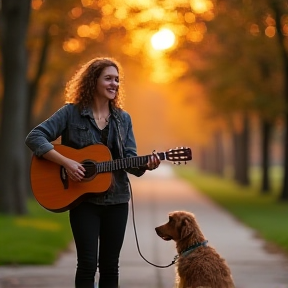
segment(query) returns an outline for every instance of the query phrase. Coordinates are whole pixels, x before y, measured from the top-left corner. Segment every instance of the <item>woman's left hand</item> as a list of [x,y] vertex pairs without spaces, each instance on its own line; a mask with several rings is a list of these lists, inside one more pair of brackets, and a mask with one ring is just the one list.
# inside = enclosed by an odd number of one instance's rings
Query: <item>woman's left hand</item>
[[161,162],[159,155],[154,151],[153,152],[150,156],[148,162],[146,166],[147,170],[152,170],[157,169]]

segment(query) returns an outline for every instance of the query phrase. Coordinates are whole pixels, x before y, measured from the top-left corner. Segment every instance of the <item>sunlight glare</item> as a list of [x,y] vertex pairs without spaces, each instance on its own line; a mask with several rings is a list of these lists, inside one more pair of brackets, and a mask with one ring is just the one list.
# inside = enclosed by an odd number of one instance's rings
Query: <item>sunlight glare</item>
[[171,30],[166,28],[163,28],[157,32],[151,37],[151,41],[152,47],[156,50],[165,50],[170,48],[174,45],[175,41],[175,35]]
[[[155,4],[154,0],[125,0],[124,3],[129,7],[131,7],[141,9],[145,9],[155,6]],[[121,4],[122,3],[124,2],[121,0]]]
[[197,13],[203,13],[213,8],[213,3],[209,0],[190,0],[190,4],[192,9]]
[[79,40],[74,38],[71,38],[67,40],[63,43],[63,50],[72,53],[78,53],[82,52],[85,48],[83,44]]
[[81,37],[89,37],[90,33],[90,27],[87,25],[80,25],[77,30],[77,34]]
[[[177,60],[172,61],[166,58],[161,55],[157,54],[159,55],[153,55],[156,57],[150,58],[152,59],[154,58],[154,61],[150,61],[149,63],[151,71],[149,78],[155,83],[167,83],[171,82],[180,77],[184,75],[188,68],[186,63],[185,63],[181,61],[175,61]],[[173,67],[173,69],[170,68]]]

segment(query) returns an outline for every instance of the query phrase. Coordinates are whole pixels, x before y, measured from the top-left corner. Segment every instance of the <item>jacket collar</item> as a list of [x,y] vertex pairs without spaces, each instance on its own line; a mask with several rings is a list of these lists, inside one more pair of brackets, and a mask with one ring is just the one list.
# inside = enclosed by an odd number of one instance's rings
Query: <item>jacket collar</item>
[[[111,105],[110,106],[111,115],[119,122],[121,122],[121,115],[120,117],[119,109],[116,108]],[[81,111],[81,113],[80,111],[81,116],[88,116],[93,117],[92,109],[89,107],[84,107]]]
[[81,113],[80,111],[81,116],[88,116],[93,117],[92,109],[89,107],[84,107],[81,111]]

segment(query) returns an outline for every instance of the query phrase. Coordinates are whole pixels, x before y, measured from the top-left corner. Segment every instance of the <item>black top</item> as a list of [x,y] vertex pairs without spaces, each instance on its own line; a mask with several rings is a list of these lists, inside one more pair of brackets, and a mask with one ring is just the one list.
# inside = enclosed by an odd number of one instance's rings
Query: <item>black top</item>
[[100,130],[101,137],[101,141],[106,147],[107,145],[108,136],[109,130],[109,125],[107,125],[103,128],[105,129]]

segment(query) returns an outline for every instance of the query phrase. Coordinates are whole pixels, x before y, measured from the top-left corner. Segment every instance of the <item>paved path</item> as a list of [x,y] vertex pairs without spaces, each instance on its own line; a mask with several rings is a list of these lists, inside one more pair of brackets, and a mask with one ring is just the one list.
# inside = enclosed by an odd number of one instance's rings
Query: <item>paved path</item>
[[[165,265],[170,264],[176,254],[175,245],[173,241],[165,242],[156,235],[154,228],[167,221],[167,215],[170,211],[179,210],[186,210],[194,213],[210,245],[215,247],[220,254],[226,259],[231,269],[237,288],[288,288],[288,259],[281,254],[269,253],[264,249],[265,242],[254,236],[255,232],[240,223],[185,182],[175,177],[168,165],[162,164],[159,169],[148,173],[140,178],[130,177],[133,189],[135,212],[136,229],[142,255],[150,261],[158,265]],[[0,288],[73,288],[76,261],[74,248],[72,244],[70,249],[52,266],[0,267]],[[121,288],[173,288],[175,266],[163,269],[156,268],[146,263],[140,256],[137,250],[132,220],[131,208],[124,246],[122,251],[120,268]]]

